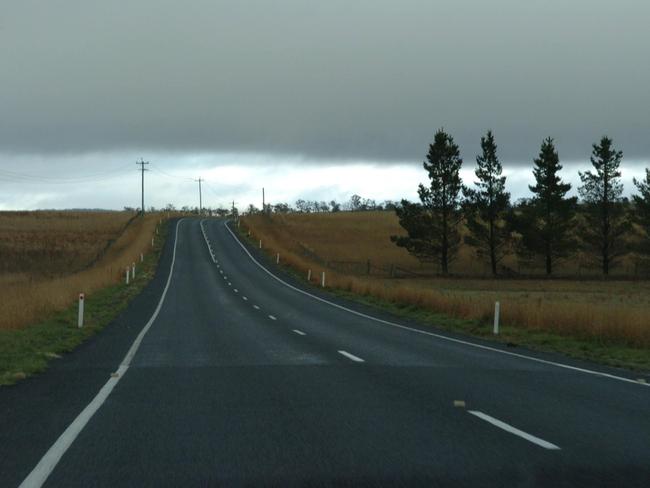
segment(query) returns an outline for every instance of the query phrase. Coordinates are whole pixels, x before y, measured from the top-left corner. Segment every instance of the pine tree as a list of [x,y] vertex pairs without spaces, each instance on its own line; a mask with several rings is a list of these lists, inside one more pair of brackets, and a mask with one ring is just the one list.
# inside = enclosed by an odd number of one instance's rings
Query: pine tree
[[562,182],[559,173],[562,167],[552,138],[548,137],[542,143],[538,157],[534,161],[533,173],[536,183],[528,187],[534,196],[522,208],[522,220],[526,228],[519,227],[522,238],[521,243],[523,250],[520,254],[526,254],[530,257],[542,256],[544,260],[546,275],[552,275],[554,264],[560,259],[565,258],[575,251],[577,243],[573,234],[577,201],[575,197],[569,198],[565,197],[571,188],[571,184]]
[[466,222],[470,235],[465,237],[465,242],[476,248],[478,256],[489,259],[493,276],[497,274],[497,265],[505,255],[510,233],[504,219],[505,213],[509,207],[510,195],[505,189],[506,176],[502,176],[502,167],[497,155],[497,148],[492,131],[488,131],[485,137],[481,138],[482,155],[477,156],[477,166],[475,174],[479,181],[475,182],[476,189],[464,188],[465,199],[464,206]]
[[622,196],[623,186],[620,180],[621,175],[619,168],[623,152],[614,150],[611,139],[604,135],[599,144],[594,144],[591,159],[595,172],[589,171],[578,173],[583,184],[579,189],[579,193],[586,205],[585,224],[582,230],[581,235],[586,248],[600,257],[603,275],[608,275],[617,258],[623,255],[626,251],[622,238],[631,227],[626,215]]
[[643,243],[638,250],[646,256],[650,256],[650,169],[646,168],[644,180],[638,180],[634,177],[633,181],[639,192],[639,195],[633,195],[634,211],[633,221],[640,227],[643,234]]
[[449,264],[455,256],[460,242],[458,227],[460,220],[460,194],[462,187],[459,171],[462,165],[459,149],[452,137],[441,129],[434,135],[434,143],[430,145],[426,160],[423,164],[430,180],[429,186],[419,185],[418,192],[421,204],[414,204],[404,200],[401,206],[396,209],[400,224],[407,232],[409,236],[391,236],[391,240],[422,260],[435,259],[439,260],[443,274],[448,274]]

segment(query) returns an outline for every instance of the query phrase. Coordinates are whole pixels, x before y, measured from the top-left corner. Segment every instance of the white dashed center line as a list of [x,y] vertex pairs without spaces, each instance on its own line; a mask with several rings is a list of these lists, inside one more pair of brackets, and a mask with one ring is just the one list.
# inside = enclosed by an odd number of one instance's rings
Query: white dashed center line
[[260,307],[257,305],[253,305],[253,308],[257,310],[260,310]]
[[339,350],[338,352],[342,355],[355,362],[365,362],[363,359],[358,357],[343,350]]
[[469,413],[497,427],[522,438],[528,440],[528,441],[546,449],[559,450],[559,447],[551,443],[513,427],[480,411],[471,411],[470,409]]
[[295,329],[292,330],[292,331],[297,334],[303,336],[304,336],[306,335],[307,334],[299,330]]
[[238,293],[238,289],[235,288],[233,291],[236,293]]
[[276,321],[277,319],[276,317],[272,315],[268,315],[268,317],[272,320]]
[[245,296],[242,296],[242,299],[246,301],[249,299]]

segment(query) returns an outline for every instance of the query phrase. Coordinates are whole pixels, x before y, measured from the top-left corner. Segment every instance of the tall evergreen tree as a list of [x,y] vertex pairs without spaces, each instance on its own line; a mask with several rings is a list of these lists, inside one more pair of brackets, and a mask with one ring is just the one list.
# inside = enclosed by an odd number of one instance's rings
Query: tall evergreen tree
[[481,139],[482,154],[476,157],[477,165],[475,174],[478,179],[475,183],[476,189],[464,188],[465,199],[464,208],[467,226],[470,234],[464,238],[466,243],[476,248],[479,257],[487,258],[490,262],[492,274],[497,275],[497,264],[505,255],[510,233],[504,219],[505,213],[509,207],[510,195],[505,189],[506,176],[502,176],[502,167],[497,155],[497,148],[492,131],[488,131]]
[[391,240],[422,260],[431,259],[438,259],[443,274],[448,274],[449,264],[456,254],[460,240],[458,225],[461,219],[460,206],[460,195],[462,184],[459,172],[462,165],[459,149],[449,134],[440,129],[434,136],[434,142],[430,145],[426,160],[423,164],[430,180],[429,186],[419,185],[418,192],[421,204],[413,203],[403,200],[401,206],[396,209],[400,224],[407,232],[409,236],[391,236]]
[[633,195],[634,210],[633,217],[634,222],[640,227],[643,233],[643,243],[638,250],[646,256],[650,256],[650,169],[646,168],[645,173],[645,178],[642,180],[632,179],[639,192],[639,195]]
[[579,173],[582,185],[579,189],[579,193],[586,205],[585,224],[581,235],[586,248],[600,256],[603,275],[608,275],[617,258],[626,252],[622,237],[630,228],[630,223],[627,218],[622,198],[623,186],[620,180],[621,175],[619,168],[622,157],[622,151],[617,151],[613,148],[611,139],[604,136],[598,144],[594,144],[591,159],[595,172],[589,171]]
[[522,235],[520,253],[529,257],[542,256],[544,260],[546,275],[552,275],[554,264],[560,259],[565,258],[575,251],[577,244],[574,234],[575,216],[577,197],[566,198],[566,194],[571,190],[571,184],[562,182],[559,173],[562,167],[552,138],[548,137],[542,143],[538,157],[534,161],[533,173],[535,180],[535,184],[528,187],[534,196],[522,206],[519,231]]

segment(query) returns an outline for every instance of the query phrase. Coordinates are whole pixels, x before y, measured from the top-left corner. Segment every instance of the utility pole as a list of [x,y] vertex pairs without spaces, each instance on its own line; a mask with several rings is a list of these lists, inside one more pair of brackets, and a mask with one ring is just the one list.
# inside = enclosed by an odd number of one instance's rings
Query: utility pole
[[197,181],[199,185],[199,215],[202,215],[202,197],[201,182],[204,181],[202,178],[198,178],[200,179],[194,181]]
[[149,162],[144,162],[144,159],[143,161],[142,157],[140,162],[136,162],[136,164],[141,166],[141,213],[143,216],[145,212],[144,201],[144,172],[149,170],[146,170],[144,166],[149,164]]

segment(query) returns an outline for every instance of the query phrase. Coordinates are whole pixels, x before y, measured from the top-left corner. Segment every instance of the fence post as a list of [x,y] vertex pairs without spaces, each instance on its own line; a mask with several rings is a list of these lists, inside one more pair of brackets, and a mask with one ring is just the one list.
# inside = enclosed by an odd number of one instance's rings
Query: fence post
[[83,327],[84,315],[84,301],[85,297],[84,293],[80,293],[79,295],[78,314],[78,328],[82,328]]
[[493,334],[498,336],[499,332],[499,321],[500,309],[500,305],[499,301],[495,302],[494,320],[493,329]]
[[324,289],[325,285],[325,271],[323,271],[321,277],[321,285]]

